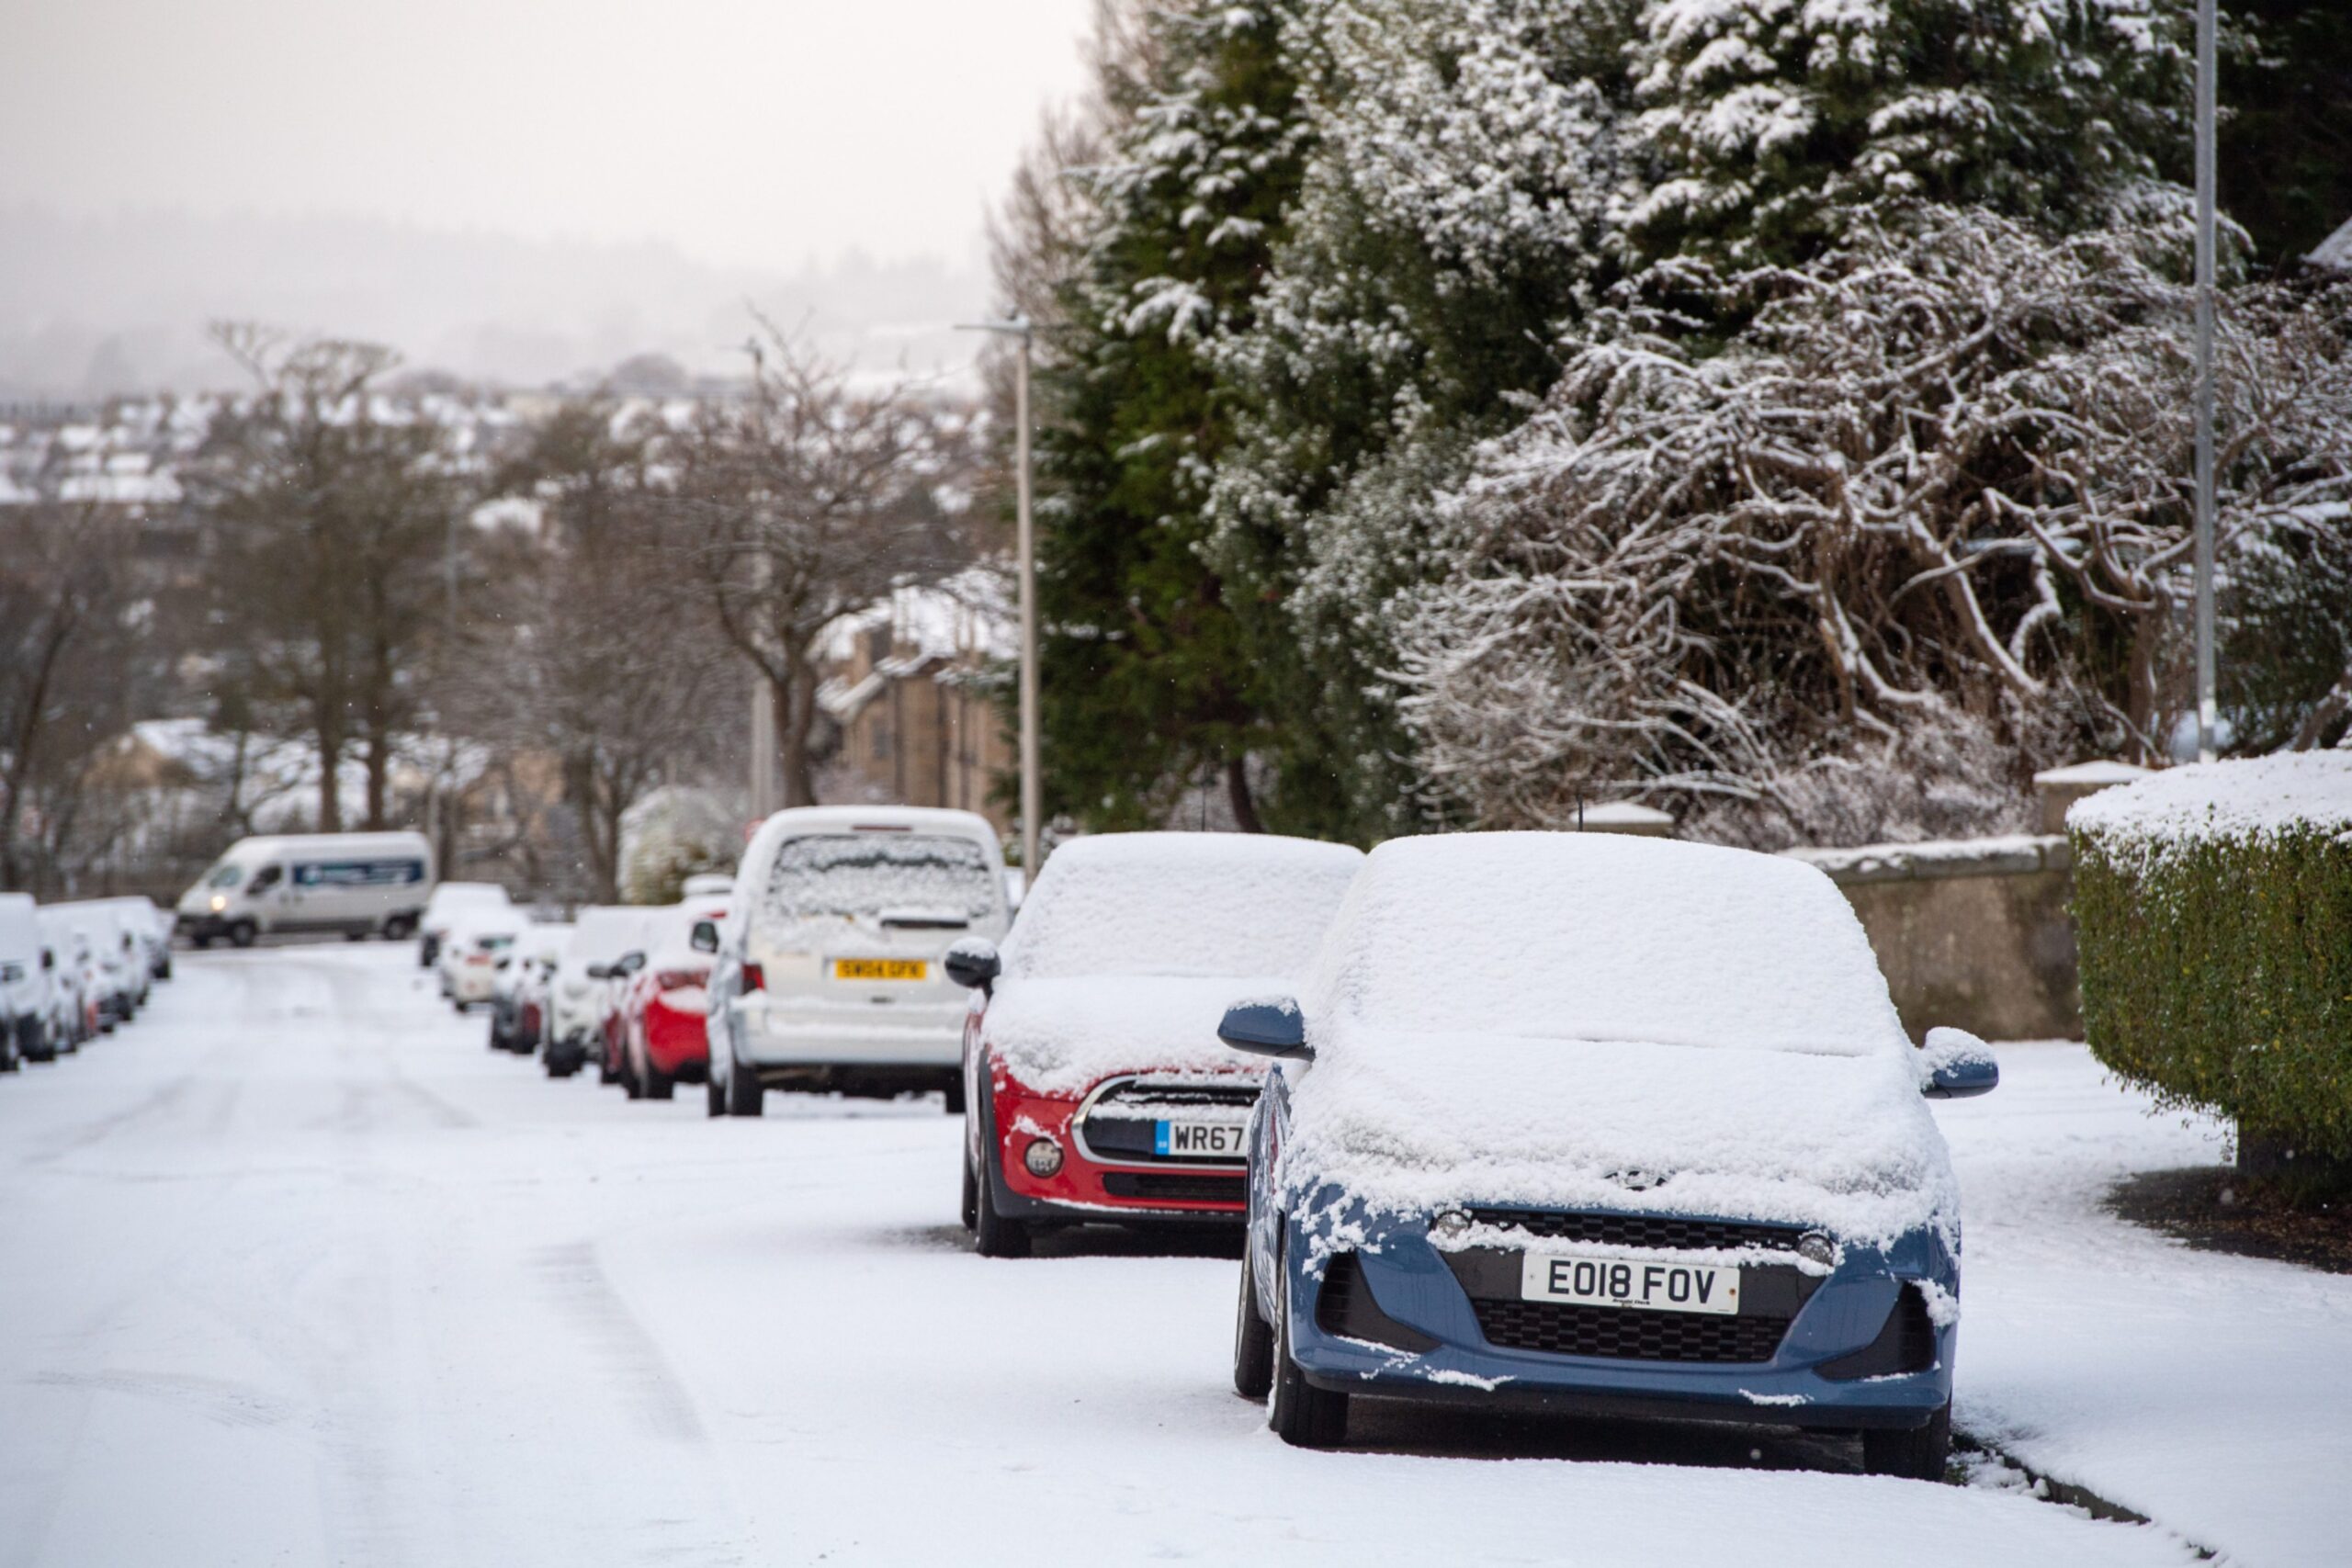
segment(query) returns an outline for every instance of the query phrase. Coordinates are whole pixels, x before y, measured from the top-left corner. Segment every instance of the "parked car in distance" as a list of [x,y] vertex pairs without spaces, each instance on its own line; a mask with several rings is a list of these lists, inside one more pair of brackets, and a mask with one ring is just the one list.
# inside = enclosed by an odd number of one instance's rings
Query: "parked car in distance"
[[492,995],[491,1047],[527,1055],[537,1051],[546,1021],[548,984],[573,929],[570,923],[536,921],[526,926],[499,960]]
[[30,894],[0,892],[0,1017],[6,1017],[8,1035],[4,1052],[10,1062],[52,1060],[60,1045],[54,1032],[57,1011],[51,998],[51,976],[55,964],[43,936],[38,908]]
[[1038,1230],[1098,1221],[1239,1223],[1244,1210],[1245,1127],[1260,1091],[1263,1065],[1237,1056],[1217,1039],[1218,1023],[1235,997],[1293,991],[1365,857],[1353,847],[1254,833],[1130,833],[1079,839],[1057,849],[1029,892],[1001,953],[981,940],[961,943],[947,954],[949,974],[975,989],[963,1036],[967,1114],[962,1214],[983,1256],[1021,1256]]
[[78,933],[100,1020],[100,1029],[106,1032],[133,1018],[149,985],[145,962],[119,911],[85,900],[45,906],[58,919]]
[[728,905],[726,896],[689,897],[675,907],[651,912],[645,926],[642,964],[623,982],[616,1077],[630,1099],[671,1099],[677,1082],[700,1082],[708,1065],[707,982]]
[[724,897],[732,892],[735,879],[730,874],[716,873],[694,874],[684,878],[681,889],[681,901],[707,897]]
[[710,975],[707,1102],[711,1114],[761,1115],[766,1089],[793,1089],[875,1097],[940,1089],[951,1112],[961,1109],[961,1036],[965,1000],[943,969],[946,948],[968,936],[995,941],[1010,923],[1001,850],[993,829],[978,814],[933,807],[798,807],[769,817],[747,845]]
[[435,886],[423,907],[415,926],[420,935],[419,962],[422,967],[433,967],[438,960],[440,947],[454,922],[466,911],[505,910],[512,908],[508,894],[502,886],[488,883],[451,881]]
[[502,908],[486,905],[463,908],[443,937],[436,966],[442,994],[461,1014],[476,1004],[491,1001],[501,964],[526,920],[523,913],[510,906]]
[[551,983],[548,1021],[540,1056],[548,1077],[570,1077],[594,1058],[601,1063],[615,987],[609,965],[638,946],[648,909],[639,906],[588,906],[580,910]]
[[1238,998],[1220,1031],[1237,1049],[1277,1063],[1251,1126],[1249,1224],[1237,1307],[1235,1387],[1270,1400],[1270,1425],[1295,1445],[1341,1441],[1351,1400],[1368,1397],[1859,1431],[1870,1472],[1939,1478],[1948,1449],[1959,1286],[1960,1196],[1942,1140],[1921,1098],[1984,1092],[1998,1076],[1982,1041],[1935,1030],[1922,1052],[1905,1038],[1868,941],[1846,899],[1819,871],[1777,855],[1614,835],[1496,833],[1394,840],[1374,850],[1298,994]]
[[237,947],[250,946],[260,935],[283,933],[339,934],[356,940],[376,933],[398,941],[413,933],[433,890],[432,851],[424,836],[412,832],[258,836],[239,840],[179,899],[176,929],[200,949],[224,938]]
[[97,968],[86,937],[76,923],[50,906],[37,910],[45,949],[51,961],[51,986],[59,1025],[63,1031],[62,1050],[72,1052],[113,1025],[100,1010]]

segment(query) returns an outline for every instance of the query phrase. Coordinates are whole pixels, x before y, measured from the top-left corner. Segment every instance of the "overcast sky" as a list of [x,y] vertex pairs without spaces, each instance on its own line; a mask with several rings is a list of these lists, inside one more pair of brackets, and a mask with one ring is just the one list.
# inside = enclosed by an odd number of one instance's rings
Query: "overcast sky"
[[153,206],[214,213],[360,215],[549,239],[656,240],[720,265],[788,269],[858,249],[885,261],[926,256],[965,264],[1044,103],[1076,92],[1088,0],[0,0],[0,203],[39,201],[81,215]]

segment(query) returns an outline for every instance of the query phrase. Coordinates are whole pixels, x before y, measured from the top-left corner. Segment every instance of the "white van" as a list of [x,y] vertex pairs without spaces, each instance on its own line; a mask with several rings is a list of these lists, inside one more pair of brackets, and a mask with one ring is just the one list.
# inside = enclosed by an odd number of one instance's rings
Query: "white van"
[[249,946],[259,934],[336,931],[356,941],[371,933],[400,941],[414,931],[433,886],[433,854],[427,839],[414,831],[257,837],[238,840],[177,903],[177,929],[200,948],[223,936],[237,947]]
[[0,893],[0,1020],[13,1020],[13,1038],[5,1054],[34,1062],[52,1059],[58,1044],[51,1031],[56,1010],[51,992],[51,961],[34,898],[24,893]]
[[966,997],[943,970],[945,950],[967,937],[999,941],[1012,919],[1001,848],[987,819],[969,812],[899,807],[797,808],[768,818],[746,849],[715,957],[709,990],[710,1114],[759,1115],[766,1088],[788,1088],[876,1097],[939,1089],[958,1110]]

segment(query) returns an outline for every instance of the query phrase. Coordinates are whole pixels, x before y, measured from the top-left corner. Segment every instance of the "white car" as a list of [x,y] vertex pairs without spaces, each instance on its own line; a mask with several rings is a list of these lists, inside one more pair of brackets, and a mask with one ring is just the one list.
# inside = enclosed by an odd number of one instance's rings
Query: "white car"
[[945,950],[967,938],[997,941],[1011,920],[1001,849],[990,824],[972,812],[912,807],[811,807],[779,812],[763,822],[746,849],[714,962],[709,992],[710,1113],[758,1116],[767,1087],[878,1096],[939,1089],[959,1111],[965,998],[944,971]]
[[513,908],[506,890],[500,885],[476,882],[444,882],[433,888],[415,926],[422,937],[419,953],[420,967],[432,967],[437,962],[440,947],[454,925],[469,913],[503,913]]
[[96,968],[87,940],[76,923],[49,906],[37,910],[49,968],[53,1025],[59,1032],[62,1049],[71,1052],[113,1024],[99,1007]]
[[120,911],[92,901],[77,901],[45,907],[79,934],[104,1028],[131,1021],[146,993],[148,983],[146,960]]
[[400,941],[414,931],[433,885],[431,845],[422,834],[411,832],[258,836],[238,840],[176,903],[177,927],[199,949],[220,938],[245,948],[262,935],[277,933],[340,934],[354,940],[375,934]]
[[28,894],[0,892],[0,1021],[9,1028],[9,1039],[0,1043],[0,1057],[38,1061],[52,1059],[60,1043],[53,1028],[56,1012],[51,994],[52,963],[49,959],[35,900]]
[[550,982],[575,928],[569,922],[532,922],[499,959],[492,997],[491,1047],[529,1055],[537,1050],[547,1020]]
[[473,1005],[492,1000],[501,964],[525,925],[525,916],[517,909],[483,905],[467,908],[453,923],[441,942],[436,963],[441,992],[462,1013]]
[[616,981],[605,970],[615,961],[642,946],[647,917],[653,911],[643,906],[590,906],[581,909],[551,984],[541,1056],[548,1076],[561,1078],[577,1072],[593,1055],[602,1060],[601,1033],[616,994]]

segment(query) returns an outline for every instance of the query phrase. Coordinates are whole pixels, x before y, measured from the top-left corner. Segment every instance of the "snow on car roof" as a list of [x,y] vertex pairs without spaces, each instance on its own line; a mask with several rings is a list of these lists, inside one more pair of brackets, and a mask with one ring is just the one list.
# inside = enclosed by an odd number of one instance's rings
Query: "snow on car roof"
[[1364,859],[1352,846],[1255,834],[1149,832],[1075,839],[1055,852],[1030,889],[1005,945],[1005,974],[1016,977],[1111,976],[1204,976],[1283,975],[1303,969]]
[[1905,1042],[1870,943],[1846,898],[1821,871],[1789,859],[1738,850],[1621,835],[1532,832],[1441,835],[1392,840],[1374,850],[1336,923],[1314,984],[1310,1018],[1336,1010],[1385,1028],[1530,1038],[1736,1047],[1856,1056]]

